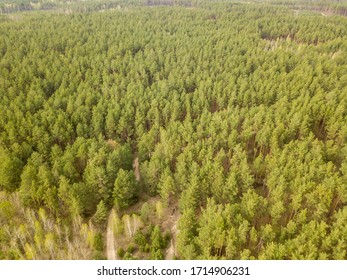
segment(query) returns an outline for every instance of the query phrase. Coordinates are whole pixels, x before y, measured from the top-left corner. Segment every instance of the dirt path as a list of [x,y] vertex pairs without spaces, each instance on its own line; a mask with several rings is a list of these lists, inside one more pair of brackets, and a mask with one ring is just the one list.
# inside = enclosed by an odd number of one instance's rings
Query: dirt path
[[[106,236],[106,251],[107,259],[110,260],[117,260],[117,246],[114,234],[114,227],[115,211],[116,210],[112,209],[109,215],[108,220]],[[134,171],[136,178],[137,181],[140,181],[139,161],[137,156],[134,160],[133,165]],[[132,234],[132,232],[130,229],[130,233]]]
[[133,162],[133,166],[135,175],[137,181],[140,181],[140,176],[139,165],[139,161],[138,157],[136,157]]
[[175,255],[175,249],[173,239],[171,239],[170,247],[166,250],[165,259],[166,260],[173,260],[173,259]]
[[107,248],[107,259],[110,260],[117,260],[116,247],[115,241],[113,228],[114,226],[114,217],[115,213],[113,209],[112,209],[108,219],[107,230],[107,244],[106,242]]
[[169,228],[171,235],[170,245],[167,249],[165,253],[165,260],[172,260],[177,256],[176,247],[176,237],[178,232],[177,228],[177,224],[179,219],[179,215],[178,211],[173,211],[176,213],[171,214],[171,216],[169,219],[168,225],[164,225],[167,224],[164,222],[163,226]]

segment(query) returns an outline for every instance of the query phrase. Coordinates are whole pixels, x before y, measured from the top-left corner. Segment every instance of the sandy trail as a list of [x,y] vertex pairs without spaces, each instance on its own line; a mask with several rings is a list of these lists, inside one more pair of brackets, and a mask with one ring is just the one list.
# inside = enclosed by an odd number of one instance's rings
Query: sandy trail
[[170,246],[166,251],[165,256],[165,260],[173,260],[175,256],[175,249],[173,239],[171,239]]
[[[114,229],[115,211],[116,210],[112,209],[108,218],[107,230],[106,237],[106,251],[107,259],[110,260],[117,260],[117,250],[116,246],[117,246],[114,234]],[[139,160],[137,156],[133,162],[133,166],[137,182],[138,181],[140,181]]]
[[139,161],[138,157],[136,157],[133,162],[133,166],[135,175],[137,181],[140,181],[141,177],[140,179],[139,163]]
[[[176,210],[176,206],[171,209],[170,207],[171,217],[162,225],[166,228],[170,230],[172,237],[170,242],[170,246],[167,249],[165,253],[165,260],[171,260],[175,258],[177,254],[176,253],[176,247],[177,223],[179,218],[179,214]],[[112,209],[109,215],[108,220],[106,238],[106,254],[108,260],[117,260],[117,246],[115,237],[114,232],[115,211],[116,210]],[[139,160],[137,156],[133,161],[133,165],[135,176],[137,181],[140,181]],[[129,223],[129,232],[131,237],[136,230],[132,230]]]
[[114,216],[115,214],[114,209],[112,209],[108,219],[107,230],[107,259],[110,260],[117,260],[116,247],[115,241],[113,228],[114,226]]
[[171,236],[170,246],[167,249],[165,253],[165,260],[172,260],[177,256],[176,249],[176,237],[178,232],[177,228],[177,224],[179,217],[178,210],[176,214],[175,212],[175,215],[171,215],[171,220],[170,218],[171,225],[170,230],[172,238]]

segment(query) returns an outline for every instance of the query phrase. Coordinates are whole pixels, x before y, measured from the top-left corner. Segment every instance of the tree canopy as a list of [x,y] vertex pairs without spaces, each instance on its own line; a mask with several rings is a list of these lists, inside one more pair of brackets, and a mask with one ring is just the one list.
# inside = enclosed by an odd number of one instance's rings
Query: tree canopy
[[339,1],[313,1],[280,0],[243,2],[239,1],[176,0],[92,1],[66,3],[59,1],[0,0],[0,259],[105,258],[105,226],[109,212],[114,206],[119,213],[119,232],[130,245],[118,253],[125,258],[165,259],[169,236],[175,241],[175,257],[182,259],[346,259],[347,175],[347,6]]

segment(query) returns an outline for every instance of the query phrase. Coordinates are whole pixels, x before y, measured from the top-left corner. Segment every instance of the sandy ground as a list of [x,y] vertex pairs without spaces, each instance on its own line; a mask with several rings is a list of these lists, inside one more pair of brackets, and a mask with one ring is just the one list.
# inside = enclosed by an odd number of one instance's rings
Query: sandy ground
[[172,260],[177,256],[176,247],[176,237],[178,232],[177,227],[177,223],[179,219],[179,214],[177,210],[176,210],[174,214],[171,214],[171,215],[166,222],[163,223],[163,227],[170,230],[171,236],[170,246],[167,249],[165,253],[165,260]]
[[113,229],[114,223],[114,214],[116,213],[112,209],[108,219],[107,232],[107,259],[110,260],[117,260],[116,247]]
[[135,175],[137,181],[140,181],[140,176],[139,165],[139,161],[138,157],[136,157],[133,162],[133,166]]
[[171,239],[171,242],[169,247],[166,251],[165,256],[165,260],[173,260],[175,255],[175,249],[173,239]]
[[[172,260],[177,256],[176,247],[177,224],[179,217],[179,212],[177,208],[177,202],[175,203],[171,203],[165,211],[164,217],[166,217],[161,225],[164,230],[170,231],[172,238],[171,238],[169,246],[165,252],[165,260]],[[106,238],[106,254],[108,260],[117,260],[117,244],[116,239],[114,233],[114,227],[115,211],[116,210],[112,209],[109,215],[108,220]],[[136,157],[133,163],[133,167],[137,182],[141,180],[140,176],[139,163],[138,157]],[[155,202],[159,200],[158,196],[157,198],[148,198],[147,203],[155,205]],[[144,204],[140,202],[134,205],[134,209],[130,209],[130,212],[137,212],[134,210]],[[133,232],[131,229],[128,231]]]
[[[114,217],[115,213],[114,209],[112,209],[108,218],[107,230],[106,237],[106,251],[107,259],[110,260],[118,260],[117,255],[116,242],[113,229],[114,227]],[[138,157],[136,157],[133,163],[134,173],[135,171],[136,180],[139,181],[140,179],[139,162]]]

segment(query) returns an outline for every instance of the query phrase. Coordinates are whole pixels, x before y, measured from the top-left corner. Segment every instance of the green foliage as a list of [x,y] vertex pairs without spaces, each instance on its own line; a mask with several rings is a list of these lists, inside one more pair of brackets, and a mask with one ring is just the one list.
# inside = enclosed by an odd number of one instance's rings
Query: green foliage
[[140,213],[141,215],[141,219],[145,222],[147,222],[149,217],[150,211],[151,210],[149,204],[146,202],[142,205]]
[[[274,0],[252,3],[213,1],[108,0],[104,1],[58,1],[0,0],[0,29],[0,259],[104,258],[103,230],[107,220],[107,210],[115,206],[123,219],[111,215],[115,238],[124,238],[140,247],[123,255],[126,260],[140,256],[162,259],[169,239],[162,236],[161,229],[171,231],[180,259],[346,259],[347,155],[347,93],[347,18],[347,6],[340,1],[288,1]],[[48,11],[21,13],[25,10],[57,9],[72,15]],[[144,204],[141,209],[134,205],[137,201]],[[176,218],[178,231],[175,235]]]
[[124,208],[128,207],[134,203],[135,203],[138,198],[139,191],[139,187],[138,182],[137,182],[133,171],[128,171],[121,169],[120,169],[117,175],[117,179],[115,180],[113,192],[114,202],[117,207]]
[[147,239],[144,234],[143,234],[139,231],[137,231],[134,236],[134,241],[136,245],[138,245],[140,250],[144,252],[145,250],[146,252],[146,246],[148,243]]
[[164,258],[163,250],[166,246],[166,243],[164,239],[163,238],[161,230],[159,226],[154,226],[153,230],[151,231],[150,240],[151,243],[150,248],[151,259],[156,260],[163,260]]
[[101,200],[97,207],[97,209],[92,219],[94,220],[97,225],[102,226],[106,222],[107,218],[107,209],[103,201]]
[[164,242],[161,231],[159,227],[160,226],[155,226],[151,234],[150,238],[151,242],[151,246],[154,250],[161,249],[164,247]]
[[154,260],[163,260],[164,258],[163,252],[159,249],[156,250],[152,248],[151,251],[151,259]]
[[[93,258],[93,252],[91,246],[88,241],[89,236],[95,237],[95,232],[93,227],[81,224],[81,220],[78,216],[72,221],[62,221],[57,219],[48,211],[41,208],[37,211],[24,208],[19,199],[18,194],[12,194],[10,195],[0,192],[0,222],[2,226],[0,233],[0,254],[2,259],[89,259]],[[69,242],[68,246],[63,242]]]
[[127,252],[126,252],[123,257],[123,260],[136,260],[136,256],[135,258],[131,253]]
[[119,258],[120,257],[122,260],[125,254],[125,252],[123,248],[121,247],[120,246],[117,250],[117,254]]
[[97,251],[103,251],[104,247],[104,242],[103,237],[101,233],[97,233],[94,237],[93,248]]
[[127,249],[126,252],[130,254],[132,254],[133,253],[135,249],[134,244],[130,244]]
[[99,251],[95,251],[92,257],[94,261],[95,260],[105,260],[106,258],[104,254],[102,253],[104,252]]
[[9,154],[9,152],[4,149],[0,146],[0,159],[1,157],[0,166],[0,187],[8,191],[12,191],[19,187],[20,179],[20,175],[22,171],[23,166],[23,162],[18,158],[14,155]]
[[178,226],[179,231],[177,243],[177,247],[180,255],[183,259],[195,259],[197,255],[197,250],[195,241],[195,237],[197,233],[197,218],[193,210],[190,208],[183,212],[182,216],[179,221]]

